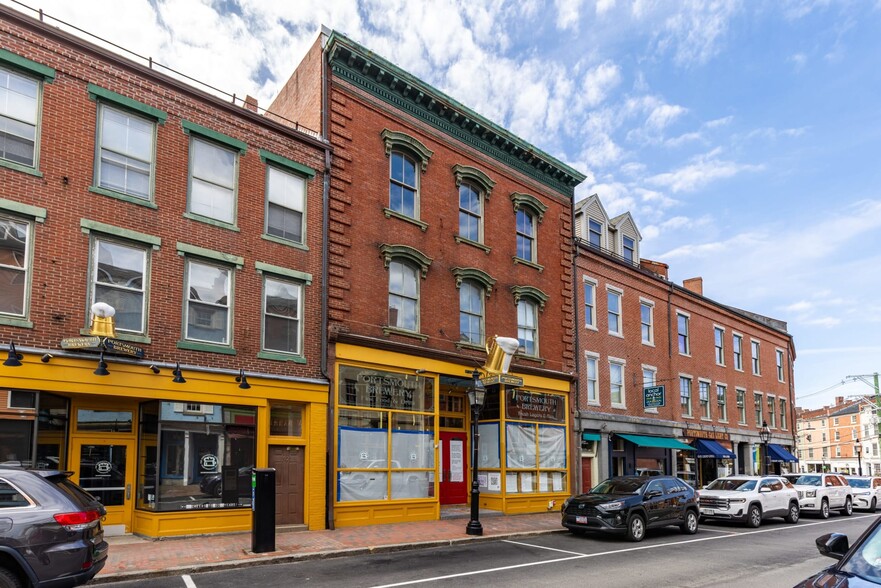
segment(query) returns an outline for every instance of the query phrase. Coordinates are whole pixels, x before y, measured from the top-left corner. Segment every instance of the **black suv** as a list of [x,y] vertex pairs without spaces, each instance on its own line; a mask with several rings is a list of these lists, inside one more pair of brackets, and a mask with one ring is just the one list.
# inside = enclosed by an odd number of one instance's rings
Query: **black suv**
[[100,520],[106,512],[98,500],[68,479],[71,473],[54,470],[29,470],[13,467],[0,466],[0,588],[20,588],[25,586],[62,588],[76,586],[88,582],[102,569],[106,561],[108,547]]
[[697,533],[699,517],[698,499],[695,490],[680,478],[669,476],[623,476],[607,479],[586,493],[568,498],[562,505],[562,525],[575,534],[594,531],[625,534],[631,541],[642,541],[648,528],[673,525],[679,526],[683,533],[692,534]]

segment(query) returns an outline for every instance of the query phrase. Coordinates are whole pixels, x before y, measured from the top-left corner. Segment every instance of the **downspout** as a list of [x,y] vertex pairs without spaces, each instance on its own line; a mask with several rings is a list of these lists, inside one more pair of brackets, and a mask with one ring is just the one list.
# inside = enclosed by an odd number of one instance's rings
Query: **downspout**
[[[577,233],[575,225],[574,198],[574,193],[570,203],[570,216],[572,223],[572,261],[573,303],[574,347],[575,369],[575,412],[577,427],[574,427],[573,452],[578,456],[575,479],[576,483],[575,489],[582,493],[584,482],[582,478],[583,472],[581,465],[581,436],[583,429],[580,402],[580,349],[579,342],[581,330],[578,317],[580,310],[578,299],[579,286],[578,281],[578,261],[579,251]],[[572,462],[577,462],[573,457]]]
[[[328,383],[327,425],[325,466],[326,470],[326,528],[334,531],[334,516],[333,503],[335,482],[332,475],[334,471],[333,461],[335,437],[334,424],[334,381],[328,374],[328,302],[329,248],[329,196],[332,165],[331,147],[325,148],[325,168],[322,201],[322,227],[321,296],[320,317],[321,327],[321,346],[320,373]],[[328,75],[330,70],[326,50],[322,45],[321,84],[321,133],[326,142],[329,142],[328,119],[329,84]],[[329,33],[323,26],[320,34],[325,37],[321,44],[326,43]]]

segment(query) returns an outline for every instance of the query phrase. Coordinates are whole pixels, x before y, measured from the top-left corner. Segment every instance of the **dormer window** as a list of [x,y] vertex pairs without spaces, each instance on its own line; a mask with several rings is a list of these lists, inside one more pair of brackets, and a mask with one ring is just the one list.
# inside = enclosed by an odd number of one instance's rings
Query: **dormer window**
[[602,241],[602,224],[597,221],[593,219],[589,219],[589,236],[588,236],[590,245],[600,248]]
[[634,239],[627,236],[623,236],[623,250],[622,254],[625,259],[633,264],[636,260],[636,244]]

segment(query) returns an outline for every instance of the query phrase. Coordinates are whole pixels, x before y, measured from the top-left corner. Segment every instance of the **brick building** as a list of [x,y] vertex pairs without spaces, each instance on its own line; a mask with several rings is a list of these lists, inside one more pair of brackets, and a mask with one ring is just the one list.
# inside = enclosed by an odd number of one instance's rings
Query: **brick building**
[[575,211],[579,361],[581,365],[573,428],[582,432],[581,486],[586,488],[607,475],[632,473],[639,469],[657,469],[703,484],[724,473],[754,473],[764,466],[759,432],[766,421],[771,434],[768,470],[793,467],[794,421],[792,365],[796,355],[793,342],[783,322],[727,306],[703,296],[701,278],[688,280],[681,286],[668,281],[666,264],[640,258],[640,234],[629,212],[611,219],[595,194],[579,202]]
[[[327,381],[322,374],[321,297],[322,209],[325,161],[330,147],[316,136],[259,115],[252,101],[247,109],[5,7],[0,7],[0,227],[0,338],[9,348],[0,372],[0,460],[73,470],[77,480],[107,505],[106,530],[156,536],[239,530],[250,528],[250,468],[272,466],[283,483],[277,522],[325,529]],[[102,305],[114,309],[114,333]]]
[[[575,372],[572,290],[572,204],[574,188],[585,177],[338,32],[324,31],[269,109],[308,125],[320,125],[334,148],[328,207],[328,324],[332,398],[329,438],[334,439],[331,495],[332,519],[337,526],[439,518],[441,505],[467,503],[470,483],[470,414],[466,393],[478,377],[486,378],[487,400],[479,419],[481,507],[508,512],[543,511],[570,492],[568,399]],[[523,380],[520,388],[508,388],[481,369],[495,335],[519,340],[509,376]]]
[[871,397],[850,398],[836,397],[833,404],[815,409],[797,409],[797,450],[801,472],[838,472],[857,475],[861,469],[865,475],[877,474],[879,467],[874,442],[877,438],[877,429],[876,422],[873,418],[877,408]]

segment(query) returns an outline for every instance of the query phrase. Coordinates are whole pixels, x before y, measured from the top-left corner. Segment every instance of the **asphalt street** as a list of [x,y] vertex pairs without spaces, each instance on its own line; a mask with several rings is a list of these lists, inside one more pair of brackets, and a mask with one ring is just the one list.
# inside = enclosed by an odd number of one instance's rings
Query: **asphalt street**
[[334,587],[452,586],[471,585],[483,587],[542,586],[593,586],[606,588],[744,586],[770,588],[791,586],[834,562],[817,554],[814,538],[829,532],[846,532],[852,543],[877,516],[859,513],[849,517],[834,515],[828,520],[804,518],[795,526],[779,520],[765,521],[758,530],[732,524],[703,524],[696,535],[683,535],[674,527],[652,531],[641,544],[614,537],[576,536],[566,533],[537,536],[518,541],[506,540],[482,542],[469,545],[269,565],[207,573],[106,584],[102,585],[117,588],[239,588],[243,586],[283,587],[308,585]]

